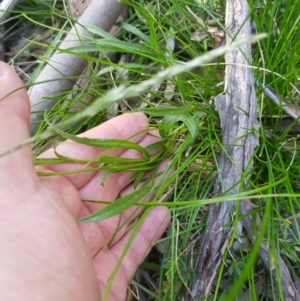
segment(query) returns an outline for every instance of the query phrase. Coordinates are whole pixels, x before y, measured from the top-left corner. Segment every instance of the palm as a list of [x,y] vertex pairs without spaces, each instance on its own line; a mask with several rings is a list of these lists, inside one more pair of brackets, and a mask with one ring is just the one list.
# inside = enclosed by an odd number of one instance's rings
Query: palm
[[[39,295],[45,300],[99,300],[105,290],[109,279],[123,250],[130,233],[126,233],[128,224],[139,214],[134,207],[121,214],[121,223],[127,221],[108,246],[109,239],[115,231],[120,217],[114,217],[98,223],[78,224],[77,219],[99,209],[99,204],[82,203],[82,199],[100,199],[112,202],[120,195],[128,193],[132,190],[130,184],[133,174],[123,173],[110,175],[103,186],[99,185],[102,172],[38,178],[32,164],[31,151],[28,147],[0,159],[0,197],[2,201],[0,207],[1,244],[7,247],[0,252],[0,263],[1,267],[0,278],[5,287],[11,287],[11,300],[18,296],[15,287],[24,288],[32,300],[40,300]],[[170,220],[166,208],[155,208],[149,215],[130,247],[115,277],[107,300],[125,300],[128,282],[153,241],[161,235]],[[27,97],[23,90],[8,97],[9,102],[2,101],[5,110],[12,110],[13,104],[20,110],[14,120],[7,118],[6,114],[0,117],[5,119],[6,126],[19,129],[17,135],[8,135],[6,131],[0,134],[4,142],[0,147],[0,153],[21,142],[28,137],[28,106]],[[132,114],[119,117],[88,132],[85,136],[104,138],[123,139],[147,129],[147,118],[141,114]],[[58,146],[57,151],[63,155],[87,160],[97,157],[102,150],[68,141]],[[158,139],[144,132],[131,139],[145,147]],[[38,171],[61,170],[77,168],[72,164],[39,166]],[[139,155],[135,150],[112,150],[113,155],[137,158]],[[48,150],[42,157],[54,157],[53,150]],[[14,277],[15,274],[28,276],[19,278]],[[16,76],[9,70],[9,76]],[[156,228],[161,223],[160,230]]]

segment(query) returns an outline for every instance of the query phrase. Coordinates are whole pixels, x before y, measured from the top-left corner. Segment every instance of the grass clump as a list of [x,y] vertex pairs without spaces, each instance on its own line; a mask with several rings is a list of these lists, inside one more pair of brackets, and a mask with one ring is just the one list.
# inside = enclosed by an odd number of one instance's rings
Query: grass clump
[[[252,246],[247,236],[234,230],[228,238],[220,266],[216,273],[211,292],[206,300],[283,300],[280,269],[274,259],[278,253],[287,265],[295,283],[300,286],[299,171],[300,162],[298,136],[293,120],[284,128],[281,123],[287,118],[282,107],[275,105],[266,98],[261,87],[268,86],[274,89],[280,99],[287,98],[291,104],[297,106],[299,101],[299,2],[277,0],[270,2],[249,0],[254,24],[252,29],[258,33],[267,32],[268,36],[253,47],[253,67],[257,88],[260,145],[255,151],[254,166],[249,187],[238,196],[214,198],[213,188],[221,146],[221,132],[218,115],[214,107],[213,98],[223,91],[224,66],[222,57],[213,59],[211,63],[168,76],[161,80],[157,77],[151,85],[142,85],[145,81],[153,79],[156,74],[176,65],[185,66],[196,57],[220,46],[224,39],[224,29],[225,9],[223,1],[153,1],[133,0],[124,2],[129,6],[129,18],[118,25],[120,29],[118,35],[113,37],[91,27],[87,29],[103,37],[92,39],[87,45],[71,50],[77,55],[84,55],[89,63],[85,74],[80,78],[82,85],[76,89],[59,96],[57,104],[49,111],[33,138],[37,155],[48,146],[93,127],[111,117],[129,111],[141,111],[149,116],[151,125],[158,129],[163,138],[164,149],[160,158],[171,156],[169,167],[175,170],[163,186],[158,185],[143,193],[156,189],[157,193],[149,206],[156,206],[158,200],[171,208],[173,219],[168,232],[159,245],[144,262],[132,283],[132,294],[143,300],[181,300],[190,294],[190,284],[198,278],[194,268],[199,244],[205,225],[210,203],[222,201],[250,198],[254,204],[253,215],[260,218],[260,233],[256,234],[269,248],[271,265],[277,277],[273,278],[258,257],[259,245]],[[28,85],[33,84],[35,75],[58,46],[59,42],[74,20],[64,12],[61,2],[25,0],[19,5],[5,24],[7,49],[6,59],[14,65]],[[57,130],[47,137],[39,136],[50,124],[57,124],[63,131]],[[134,166],[139,177],[143,171],[139,167],[149,167],[148,157]],[[118,171],[129,171],[129,166],[120,161]],[[26,28],[20,45],[15,36],[20,34],[22,27]],[[236,229],[241,216],[232,219],[231,225]],[[151,167],[155,170],[160,161],[158,156]],[[141,88],[140,93],[130,91],[132,86]],[[107,161],[108,171],[113,172],[113,166]],[[93,56],[85,53],[98,53]],[[111,99],[117,100],[113,105]]]

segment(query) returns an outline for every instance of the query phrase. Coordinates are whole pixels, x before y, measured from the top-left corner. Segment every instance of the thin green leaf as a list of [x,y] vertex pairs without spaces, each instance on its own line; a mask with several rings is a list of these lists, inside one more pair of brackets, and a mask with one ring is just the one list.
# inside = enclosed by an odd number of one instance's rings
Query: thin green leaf
[[90,45],[85,45],[73,47],[68,48],[69,51],[76,53],[97,52],[101,51],[101,53],[112,52],[123,52],[125,51],[130,53],[141,54],[147,55],[153,57],[154,53],[149,48],[145,47],[141,44],[137,44],[131,43],[125,41],[105,40],[96,40],[96,43],[94,43]]
[[117,69],[115,66],[108,66],[102,69],[97,73],[97,77],[109,72],[114,71]]
[[69,139],[78,143],[94,147],[111,149],[114,148],[134,149],[142,153],[145,158],[149,158],[149,155],[147,151],[142,147],[137,144],[125,140],[107,139],[100,139],[81,137],[75,136],[64,132],[54,127],[53,126],[54,131],[55,131],[63,137],[67,139]]
[[146,150],[149,151],[155,149],[159,149],[163,147],[164,146],[164,142],[162,140],[157,142],[156,142],[150,145],[145,147]]
[[102,154],[99,158],[99,162],[100,164],[103,163],[121,164],[131,164],[142,163],[146,164],[149,163],[149,160],[141,159],[127,158],[112,156],[102,156]]
[[186,113],[190,111],[193,107],[191,104],[187,104],[187,105],[180,107],[166,107],[168,108],[162,107],[155,107],[151,108],[139,109],[139,111],[151,116],[156,117],[160,117],[172,115],[176,115]]
[[120,214],[127,209],[136,204],[145,196],[150,193],[151,187],[144,187],[130,194],[120,198],[114,202],[111,203],[102,209],[90,215],[79,220],[79,222],[84,223],[91,222],[95,222],[109,218],[116,215]]
[[63,163],[69,162],[72,163],[86,164],[93,163],[98,163],[98,161],[92,160],[85,160],[73,158],[62,155],[56,151],[56,148],[54,148],[54,152],[58,159]]
[[118,39],[113,36],[106,31],[98,27],[91,25],[85,25],[85,27],[89,32],[99,36],[105,39],[111,40],[115,40],[118,41]]
[[149,37],[148,37],[142,32],[139,29],[132,25],[128,23],[124,22],[120,22],[119,24],[118,22],[119,27],[128,31],[132,33],[138,37],[143,41],[149,44],[151,44]]
[[65,163],[65,161],[60,160],[62,159],[56,158],[37,158],[35,159],[34,160],[34,165],[36,166],[38,165],[59,164]]
[[139,171],[135,173],[135,177],[134,181],[132,185],[133,188],[136,189],[138,185],[141,181],[143,177],[144,176],[146,171]]
[[151,170],[156,166],[156,162],[155,164],[153,163],[146,164],[142,163],[144,164],[130,164],[112,165],[101,165],[99,166],[99,170],[108,170],[114,172],[123,172],[146,171]]

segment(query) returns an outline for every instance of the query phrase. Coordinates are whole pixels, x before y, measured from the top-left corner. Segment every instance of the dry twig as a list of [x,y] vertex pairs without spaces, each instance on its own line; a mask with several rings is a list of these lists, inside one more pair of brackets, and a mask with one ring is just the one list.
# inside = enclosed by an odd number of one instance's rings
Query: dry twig
[[[256,102],[252,74],[250,69],[236,65],[241,64],[247,64],[251,59],[251,49],[250,45],[246,45],[237,50],[226,53],[226,64],[225,95],[218,95],[215,100],[216,109],[219,112],[222,130],[222,142],[223,148],[219,157],[218,176],[215,185],[214,194],[218,195],[225,192],[228,194],[234,194],[238,192],[242,175],[246,168],[251,168],[250,159],[256,146],[258,145],[258,138],[252,130],[258,127],[256,116]],[[200,246],[196,268],[199,274],[199,278],[192,286],[192,295],[189,299],[190,301],[193,296],[196,300],[200,300],[211,292],[212,279],[215,274],[221,255],[221,249],[230,231],[230,227],[222,227],[231,221],[235,206],[235,202],[222,202],[224,203],[213,204],[210,206],[208,218],[204,235]],[[226,7],[226,25],[227,31],[226,43],[230,45],[233,36],[237,40],[249,37],[251,34],[250,20],[248,19],[249,13],[249,7],[246,0],[227,0]]]
[[59,47],[62,51],[57,51],[52,57],[36,79],[36,83],[29,91],[31,106],[33,111],[40,111],[40,113],[31,114],[31,125],[30,130],[32,135],[37,128],[39,123],[43,118],[43,113],[46,109],[50,109],[55,105],[55,101],[52,96],[72,89],[76,82],[69,77],[77,77],[82,74],[87,66],[87,62],[84,58],[65,52],[63,50],[85,44],[91,36],[84,27],[86,25],[91,25],[96,26],[106,31],[110,30],[126,6],[117,0],[98,0],[92,2],[84,12],[70,32],[65,38]]

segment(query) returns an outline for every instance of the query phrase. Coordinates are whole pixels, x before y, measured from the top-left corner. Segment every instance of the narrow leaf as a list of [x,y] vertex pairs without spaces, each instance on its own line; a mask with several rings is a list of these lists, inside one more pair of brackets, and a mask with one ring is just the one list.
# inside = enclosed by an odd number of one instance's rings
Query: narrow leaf
[[179,107],[166,107],[168,108],[162,107],[155,107],[151,108],[139,109],[139,111],[152,116],[154,117],[158,117],[172,115],[176,115],[186,113],[190,111],[192,107],[192,105],[185,105],[187,106]]
[[145,187],[135,191],[129,195],[124,196],[120,198],[114,202],[111,203],[102,209],[90,215],[79,220],[79,222],[83,223],[90,222],[95,222],[109,218],[116,215],[120,214],[127,209],[136,204],[145,196],[150,193],[151,187]]
[[54,131],[55,131],[63,137],[67,139],[69,139],[78,143],[88,145],[94,147],[111,149],[112,148],[134,149],[140,152],[144,155],[145,158],[149,158],[149,154],[148,153],[144,148],[137,144],[125,140],[107,139],[100,139],[92,138],[80,137],[69,134],[62,131],[54,127]]
[[85,27],[89,32],[99,36],[105,39],[111,40],[115,40],[118,41],[118,39],[110,34],[106,31],[96,26],[90,25],[85,25]]
[[119,25],[119,27],[128,31],[132,33],[138,37],[143,41],[149,44],[151,44],[149,37],[148,37],[141,31],[137,28],[130,24],[125,22],[121,22],[117,24]]

